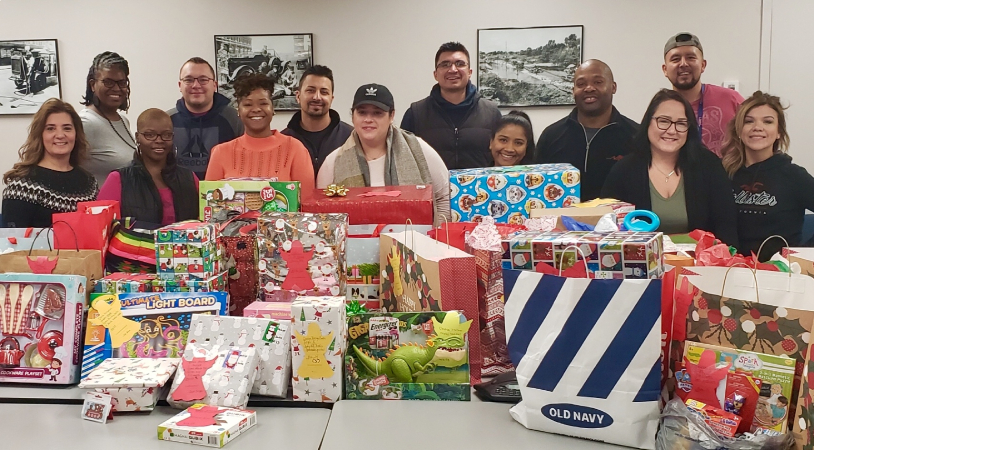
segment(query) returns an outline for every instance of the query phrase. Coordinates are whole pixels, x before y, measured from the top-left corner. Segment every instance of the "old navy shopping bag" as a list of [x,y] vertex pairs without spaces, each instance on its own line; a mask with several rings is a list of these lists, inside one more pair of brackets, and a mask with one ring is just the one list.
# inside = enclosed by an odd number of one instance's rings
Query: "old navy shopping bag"
[[657,427],[660,374],[661,295],[662,283],[660,279],[602,279],[568,278],[525,271],[504,270],[505,312],[507,345],[521,391],[522,401],[510,409],[512,417],[527,428],[644,449],[653,449]]

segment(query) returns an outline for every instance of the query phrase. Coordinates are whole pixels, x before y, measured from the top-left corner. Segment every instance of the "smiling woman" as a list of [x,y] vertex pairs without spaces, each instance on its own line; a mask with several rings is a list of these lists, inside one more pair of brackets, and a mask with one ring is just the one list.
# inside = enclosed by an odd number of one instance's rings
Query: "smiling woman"
[[259,72],[239,77],[233,84],[238,106],[239,116],[244,126],[245,134],[231,141],[217,145],[212,149],[205,180],[219,180],[238,177],[254,177],[275,178],[279,181],[298,181],[302,192],[308,193],[315,189],[314,172],[309,152],[300,141],[270,128],[273,115],[273,104],[271,98],[274,91],[274,80]]
[[136,147],[128,119],[118,111],[128,111],[129,105],[130,87],[128,62],[120,55],[114,52],[103,52],[95,57],[88,73],[86,91],[82,104],[86,106],[80,113],[84,131],[90,145],[90,158],[82,162],[82,167],[94,175],[99,185],[103,184],[109,173],[114,170],[129,165]]

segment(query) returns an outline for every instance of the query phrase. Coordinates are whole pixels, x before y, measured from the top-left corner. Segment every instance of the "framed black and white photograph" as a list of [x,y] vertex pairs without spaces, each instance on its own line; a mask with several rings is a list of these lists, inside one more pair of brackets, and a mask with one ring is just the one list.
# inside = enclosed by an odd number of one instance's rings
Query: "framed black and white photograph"
[[493,100],[502,107],[547,106],[560,106],[573,105],[572,87],[574,70],[582,61],[583,25],[550,27],[478,29],[478,86],[483,97]]
[[313,64],[312,33],[300,34],[225,35],[215,35],[216,76],[218,80],[219,92],[232,100],[235,107],[232,81],[245,74],[257,72],[264,73],[275,79],[275,91],[272,97],[275,111],[299,111],[299,106],[294,95],[301,73]]
[[47,40],[26,40],[0,41],[0,115],[34,114],[47,99],[61,97],[61,88],[59,80],[59,65],[56,39]]

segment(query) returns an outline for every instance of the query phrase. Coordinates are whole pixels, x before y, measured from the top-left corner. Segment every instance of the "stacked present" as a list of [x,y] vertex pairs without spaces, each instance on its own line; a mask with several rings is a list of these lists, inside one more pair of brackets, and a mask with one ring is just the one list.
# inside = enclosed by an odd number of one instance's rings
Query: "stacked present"
[[481,221],[482,217],[490,216],[500,223],[523,224],[532,209],[568,207],[580,202],[580,171],[569,164],[542,164],[531,165],[454,170],[450,171],[451,221]]
[[226,277],[224,273],[205,280],[184,277],[168,279],[161,278],[154,274],[126,273],[119,272],[109,274],[95,283],[95,293],[108,293],[112,294],[127,293],[162,292],[209,292],[226,290]]
[[[584,268],[591,278],[606,279],[654,279],[664,275],[661,260],[663,234],[658,232],[620,232],[554,231],[550,232],[528,231],[505,238],[502,243],[503,253],[502,265],[504,269],[536,270],[541,263],[556,269],[569,269],[582,259],[586,263]],[[566,249],[576,246],[580,251]]]
[[258,220],[258,230],[256,241],[259,260],[258,269],[260,276],[260,300],[293,302],[299,295],[325,296],[342,294],[345,288],[345,244],[348,218],[347,214],[288,213],[270,212],[262,215]]
[[165,279],[194,279],[209,280],[221,273],[221,256],[217,245],[218,229],[215,224],[191,221],[187,221],[165,226],[157,230],[155,239],[158,275]]

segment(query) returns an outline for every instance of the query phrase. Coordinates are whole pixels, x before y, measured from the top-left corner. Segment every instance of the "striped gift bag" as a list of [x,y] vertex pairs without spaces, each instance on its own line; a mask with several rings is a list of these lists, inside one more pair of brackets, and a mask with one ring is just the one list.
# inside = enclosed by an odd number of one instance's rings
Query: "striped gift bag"
[[526,271],[504,270],[505,312],[507,345],[521,391],[522,401],[510,409],[512,417],[527,428],[644,449],[653,449],[659,411],[658,403],[660,379],[661,297],[662,282],[658,279],[602,279],[568,278]]

